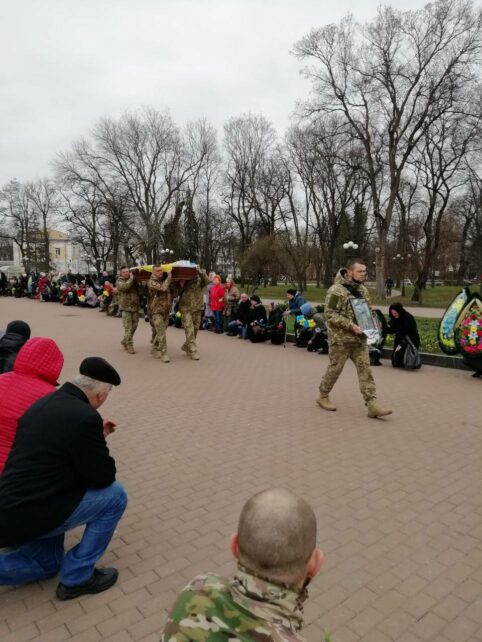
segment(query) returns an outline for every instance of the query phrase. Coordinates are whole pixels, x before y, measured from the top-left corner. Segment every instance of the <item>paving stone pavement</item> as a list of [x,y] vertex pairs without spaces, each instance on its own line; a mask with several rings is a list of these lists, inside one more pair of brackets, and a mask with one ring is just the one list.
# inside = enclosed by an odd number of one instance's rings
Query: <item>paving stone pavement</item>
[[[440,642],[474,642],[482,640],[482,571],[481,438],[482,384],[464,372],[426,366],[419,372],[395,371],[387,364],[374,370],[381,401],[393,407],[394,415],[385,420],[368,420],[357,386],[354,368],[348,364],[332,396],[339,409],[327,414],[315,405],[318,382],[328,359],[290,346],[255,345],[232,338],[201,332],[199,339],[200,362],[189,361],[180,350],[183,331],[170,328],[167,338],[172,362],[166,365],[149,357],[149,325],[141,321],[136,338],[137,355],[127,355],[119,344],[122,335],[120,319],[108,318],[96,311],[67,308],[54,304],[1,298],[0,303],[0,328],[15,317],[29,321],[35,334],[52,336],[67,357],[61,382],[74,374],[82,357],[99,354],[112,361],[124,379],[101,410],[119,426],[108,442],[118,466],[118,479],[126,485],[130,505],[102,562],[120,569],[119,583],[108,592],[63,603],[54,600],[55,579],[18,588],[0,588],[0,641],[6,642],[74,640],[78,642],[155,640],[175,595],[195,573],[210,570],[229,575],[234,567],[227,544],[245,499],[265,487],[282,485],[305,497],[315,508],[319,525],[319,542],[327,557],[321,573],[312,583],[305,613],[307,642],[321,642],[325,629],[335,642],[412,642],[431,639]],[[67,537],[68,546],[78,536],[75,532]]]

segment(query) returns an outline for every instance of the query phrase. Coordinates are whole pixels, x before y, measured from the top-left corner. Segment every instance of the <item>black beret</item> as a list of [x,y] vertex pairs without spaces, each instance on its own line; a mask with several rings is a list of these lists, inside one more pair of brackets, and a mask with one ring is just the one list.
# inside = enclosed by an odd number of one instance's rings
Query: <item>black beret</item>
[[100,357],[88,357],[81,362],[79,370],[80,374],[84,375],[96,380],[117,386],[121,383],[121,379],[117,371],[104,359]]

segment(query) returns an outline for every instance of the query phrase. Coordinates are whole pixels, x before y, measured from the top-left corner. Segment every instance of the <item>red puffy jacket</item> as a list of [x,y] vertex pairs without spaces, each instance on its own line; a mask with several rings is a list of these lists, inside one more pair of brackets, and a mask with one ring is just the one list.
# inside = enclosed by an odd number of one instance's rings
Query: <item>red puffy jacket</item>
[[54,341],[49,338],[38,337],[28,340],[19,351],[15,362],[13,371],[0,375],[0,475],[2,472],[14,441],[17,428],[18,420],[33,403],[45,395],[54,391],[63,365],[64,359],[60,350]]
[[223,286],[219,284],[214,284],[210,290],[210,304],[211,310],[216,311],[222,311],[224,307],[224,296],[225,292]]

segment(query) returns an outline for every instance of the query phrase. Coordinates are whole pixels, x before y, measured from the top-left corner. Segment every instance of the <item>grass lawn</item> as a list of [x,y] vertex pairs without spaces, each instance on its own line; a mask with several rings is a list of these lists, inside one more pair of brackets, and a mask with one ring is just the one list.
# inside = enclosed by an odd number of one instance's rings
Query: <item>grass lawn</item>
[[[424,307],[446,308],[457,294],[461,291],[463,286],[459,285],[453,286],[443,286],[427,287],[422,293],[423,303],[421,306],[417,303],[411,301],[411,297],[414,289],[413,286],[406,286],[406,297],[394,297],[390,299],[390,302],[399,302],[408,307]],[[479,289],[478,284],[475,284],[470,287],[471,292],[477,292]]]
[[[437,341],[437,332],[440,321],[437,319],[422,317],[417,317],[416,320],[420,338],[420,352],[442,354]],[[393,347],[393,335],[388,335],[386,342],[386,347]]]
[[[388,300],[380,301],[376,299],[375,289],[369,288],[372,304],[381,305],[388,305],[392,302],[399,301],[404,305],[410,307],[425,307],[446,308],[455,296],[462,288],[462,286],[442,286],[428,287],[423,293],[423,304],[420,306],[410,300],[413,292],[413,286],[406,286],[406,297],[394,297]],[[265,304],[272,300],[286,300],[286,290],[291,286],[281,285],[276,286],[260,287],[255,291]],[[318,288],[314,286],[308,286],[303,295],[308,300],[316,303],[320,303],[324,302],[326,294],[326,288]],[[471,291],[477,291],[478,285],[471,286]]]

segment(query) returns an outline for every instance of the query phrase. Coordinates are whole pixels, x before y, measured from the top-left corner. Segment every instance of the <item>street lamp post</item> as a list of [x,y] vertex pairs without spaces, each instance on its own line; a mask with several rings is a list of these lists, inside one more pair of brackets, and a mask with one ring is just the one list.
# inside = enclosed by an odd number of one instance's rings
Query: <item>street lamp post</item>
[[162,256],[163,255],[166,260],[167,260],[173,256],[174,252],[172,249],[167,248],[160,250]]
[[411,254],[406,254],[408,255],[403,256],[399,253],[393,257],[393,259],[397,265],[401,266],[401,279],[402,283],[401,292],[402,297],[406,296],[405,286],[406,278],[406,261],[411,259]]
[[343,244],[343,248],[345,251],[352,250],[358,250],[359,247],[358,244],[357,244],[352,241],[348,241]]

